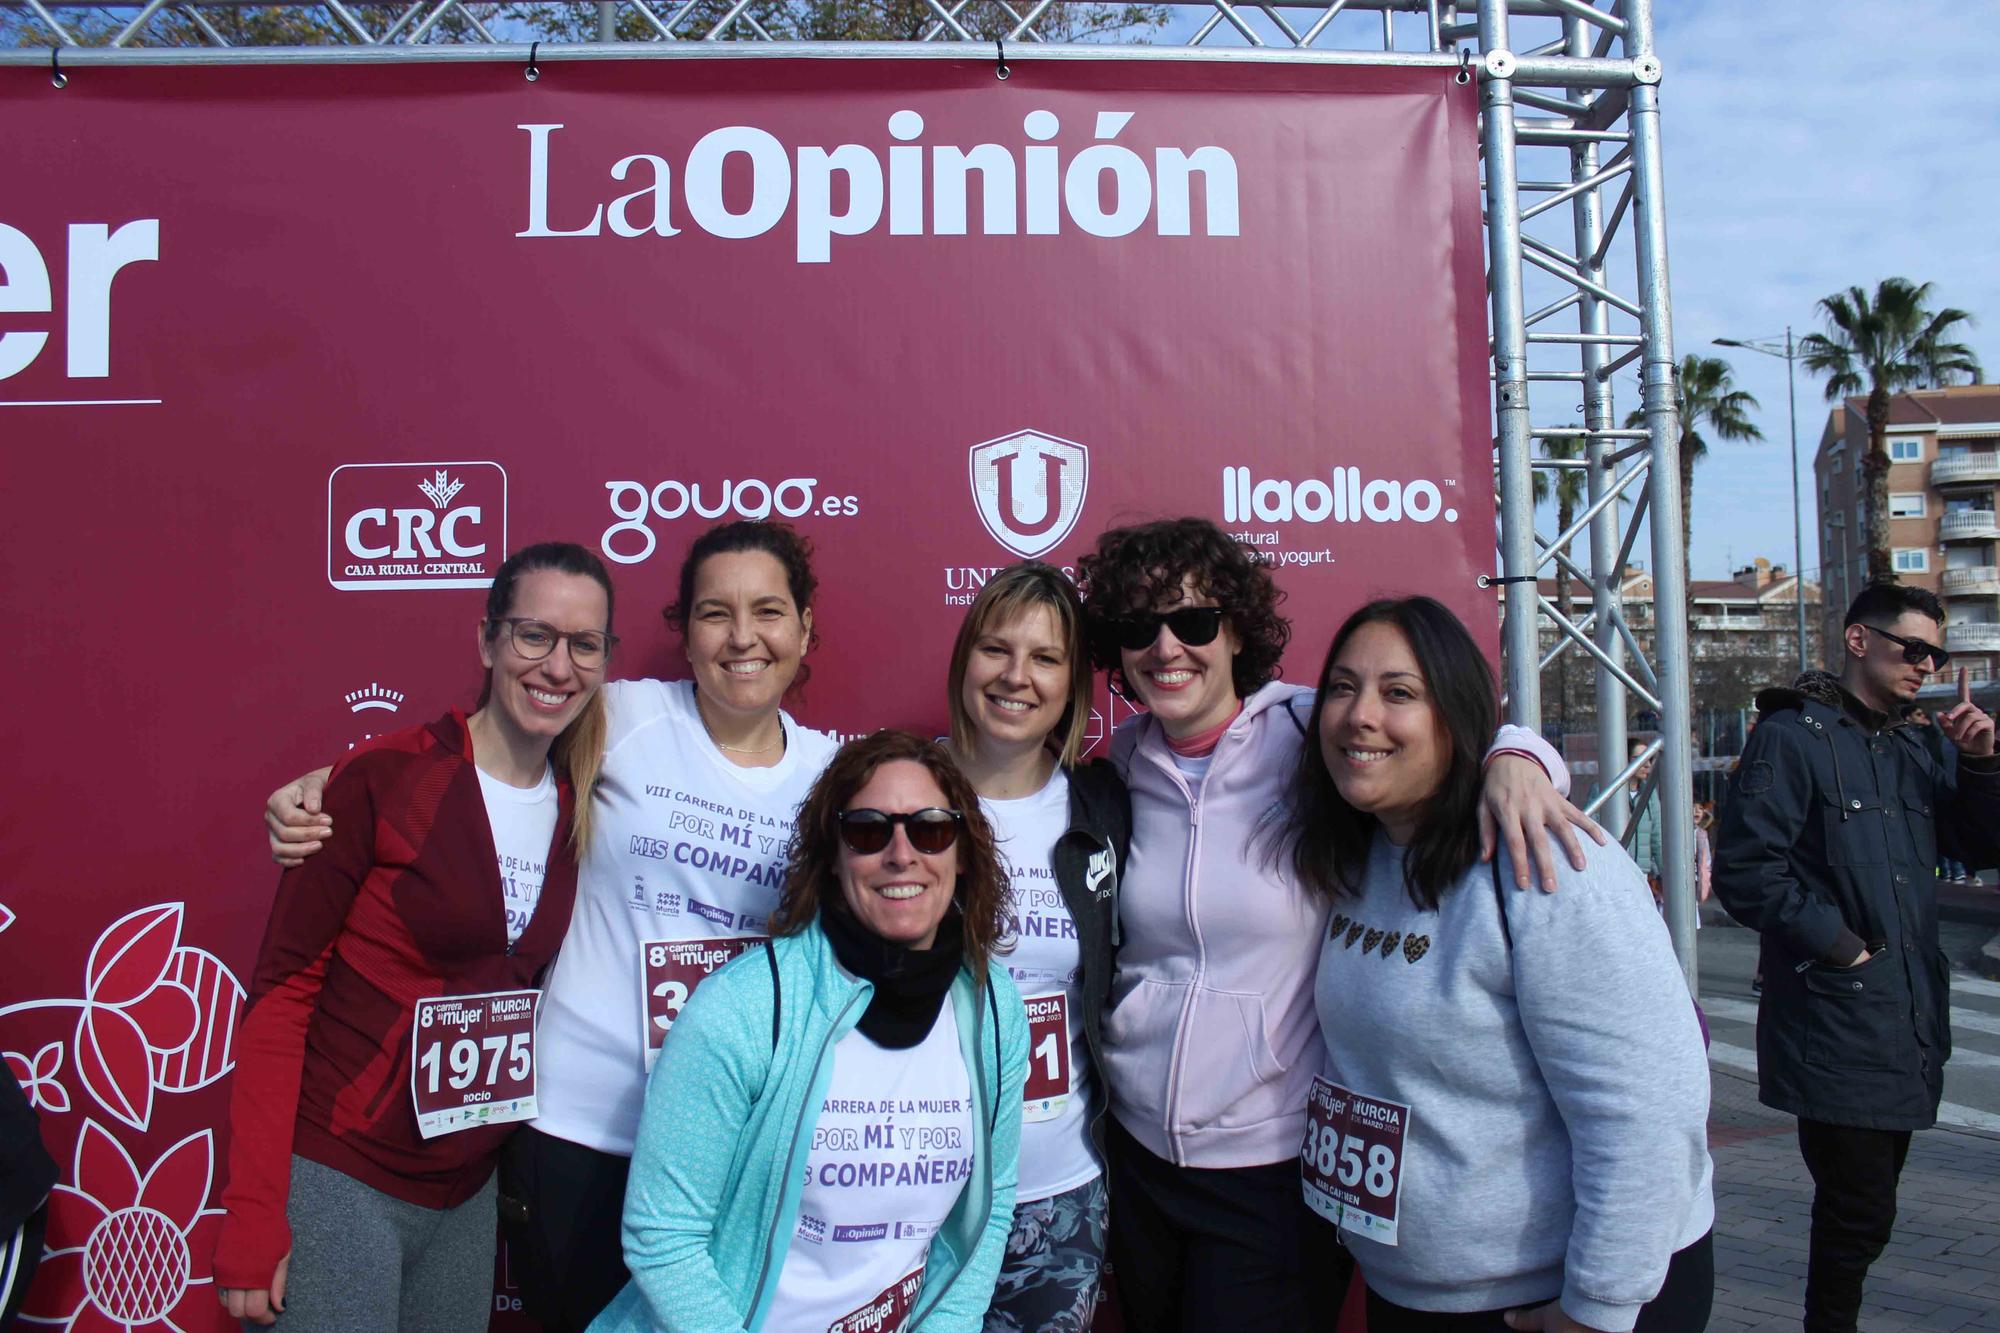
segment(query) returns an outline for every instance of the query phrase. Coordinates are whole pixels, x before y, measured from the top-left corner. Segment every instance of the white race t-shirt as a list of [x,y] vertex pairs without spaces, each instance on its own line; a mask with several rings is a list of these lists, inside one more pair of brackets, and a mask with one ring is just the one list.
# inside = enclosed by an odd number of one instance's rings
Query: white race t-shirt
[[854,1030],[835,1045],[832,1075],[814,1128],[796,1225],[765,1327],[802,1333],[898,1333],[918,1292],[930,1241],[959,1199],[974,1163],[970,1083],[952,1004],[948,996],[930,1033],[915,1048],[888,1051]]
[[770,768],[744,768],[733,763],[711,742],[695,708],[692,682],[614,681],[603,687],[610,718],[607,754],[596,792],[593,831],[582,862],[572,923],[546,985],[538,1036],[540,1131],[605,1152],[631,1155],[643,1102],[647,1064],[644,946],[653,942],[762,936],[777,900],[795,809],[838,746],[834,739],[779,714],[787,739],[783,758]]
[[1025,1203],[1053,1197],[1094,1180],[1103,1170],[1089,1137],[1091,1072],[1080,1007],[1081,957],[1076,927],[1053,871],[1052,852],[1069,824],[1069,780],[1059,767],[1039,793],[1012,800],[980,799],[1008,873],[1013,896],[1002,941],[1013,945],[1012,952],[1001,954],[1030,1016],[1030,1060],[1020,1144],[1017,1201]]
[[517,942],[534,914],[544,884],[547,860],[559,813],[558,791],[551,769],[545,767],[540,783],[531,788],[515,788],[476,768],[494,842],[505,908],[507,936],[510,944]]

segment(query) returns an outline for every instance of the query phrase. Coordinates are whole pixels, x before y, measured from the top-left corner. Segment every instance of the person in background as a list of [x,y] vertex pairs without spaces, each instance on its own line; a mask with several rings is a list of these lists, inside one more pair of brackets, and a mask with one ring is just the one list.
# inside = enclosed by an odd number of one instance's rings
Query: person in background
[[[1912,707],[1905,716],[1906,722],[1942,772],[1956,771],[1957,749],[1944,734],[1937,721],[1921,707]],[[1977,885],[1980,881],[1977,875],[1969,872],[1966,865],[1940,850],[1938,876],[1944,882]]]
[[1007,879],[974,791],[940,744],[882,730],[841,747],[799,808],[770,942],[720,969],[691,997],[666,1039],[649,1085],[629,1182],[622,1237],[632,1281],[591,1326],[591,1333],[759,1333],[977,1333],[985,1319],[1011,1226],[1029,1032],[1021,1000],[998,953]]
[[[490,1319],[496,1164],[515,1117],[456,1119],[415,1106],[424,1071],[438,1090],[444,1045],[417,1016],[431,1000],[506,998],[531,1021],[494,1051],[485,1086],[493,1088],[503,1057],[516,1080],[535,1074],[533,990],[567,932],[605,722],[600,690],[614,643],[610,578],[595,555],[571,543],[538,543],[509,556],[494,577],[477,637],[486,678],[477,709],[372,740],[336,764],[324,794],[332,826],[320,855],[283,873],[240,1022],[231,1103],[229,1169],[213,1269],[217,1295],[232,1318],[309,1333],[385,1330],[482,1333]],[[484,1052],[468,1041],[452,1045],[450,1087],[473,1087]]]
[[[1114,1218],[1109,1247],[1129,1330],[1332,1327],[1349,1259],[1300,1198],[1297,1156],[1321,1048],[1313,1010],[1313,978],[1330,908],[1254,845],[1270,811],[1281,802],[1305,737],[1312,690],[1276,679],[1290,632],[1268,564],[1206,519],[1183,518],[1106,531],[1079,564],[1093,657],[1117,689],[1149,710],[1117,728],[1111,757],[1132,793],[1133,840],[1118,899],[1119,955],[1102,1047],[1112,1120],[1107,1137]],[[1529,731],[1504,727],[1491,749],[1478,830],[1490,847],[1497,831],[1510,848],[1514,876],[1525,887],[1532,869],[1552,889],[1557,838],[1583,863],[1570,820],[1600,836],[1550,785],[1569,779],[1558,755]]]
[[[1632,831],[1628,843],[1630,855],[1645,876],[1657,902],[1662,897],[1661,872],[1662,858],[1658,793],[1647,790],[1647,781],[1654,771],[1656,760],[1650,759],[1636,771],[1628,790]],[[1632,742],[1629,757],[1635,759],[1647,749],[1644,742]]]
[[1939,945],[1935,868],[1940,845],[1988,864],[2000,862],[2000,760],[1994,756],[1994,721],[1974,705],[1962,671],[1957,702],[1939,721],[1960,752],[1955,771],[1942,770],[1900,717],[1926,681],[1946,664],[1943,605],[1929,590],[1877,583],[1863,590],[1847,610],[1838,675],[1807,671],[1789,688],[1769,688],[1756,697],[1760,718],[1738,767],[1717,841],[1714,892],[1736,921],[1758,931],[1764,991],[1757,1022],[1757,1067],[1763,1104],[1798,1117],[1798,1141],[1815,1186],[1803,1321],[1809,1333],[1851,1333],[1857,1325],[1867,1271],[1892,1235],[1900,1176],[1914,1131],[1934,1124],[1950,1050],[1950,966]]
[[1710,1082],[1699,1026],[1667,933],[1633,861],[1616,847],[1587,847],[1585,868],[1560,867],[1556,894],[1506,892],[1499,866],[1480,866],[1476,818],[1480,756],[1498,720],[1498,697],[1485,659],[1456,615],[1426,596],[1370,602],[1343,623],[1328,652],[1277,841],[1299,882],[1337,911],[1321,941],[1315,1000],[1327,1059],[1301,1154],[1308,1200],[1339,1230],[1368,1284],[1369,1333],[1497,1333],[1509,1329],[1698,1333],[1707,1324],[1713,1289],[1711,1162],[1705,1145]]

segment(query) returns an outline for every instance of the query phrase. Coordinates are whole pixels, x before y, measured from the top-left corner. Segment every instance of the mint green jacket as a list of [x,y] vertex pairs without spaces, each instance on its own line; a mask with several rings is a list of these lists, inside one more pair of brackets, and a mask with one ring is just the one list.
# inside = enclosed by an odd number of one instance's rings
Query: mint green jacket
[[[796,1225],[808,1149],[832,1071],[834,1046],[854,1027],[872,995],[872,985],[843,971],[817,924],[773,943],[779,985],[764,948],[750,950],[704,981],[673,1024],[650,1079],[627,1191],[623,1225],[624,1255],[633,1279],[590,1327],[590,1333],[717,1333],[764,1328]],[[910,1333],[978,1333],[990,1301],[1012,1222],[1028,1039],[1023,1005],[1002,963],[992,961],[984,989],[962,968],[950,992],[970,1081],[975,1130],[974,1166],[960,1199],[930,1244],[922,1288],[905,1328]]]

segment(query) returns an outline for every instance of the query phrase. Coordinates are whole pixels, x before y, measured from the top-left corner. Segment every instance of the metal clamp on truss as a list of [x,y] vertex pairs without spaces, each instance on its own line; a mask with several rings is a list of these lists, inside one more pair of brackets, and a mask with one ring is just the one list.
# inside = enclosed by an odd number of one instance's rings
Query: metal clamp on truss
[[996,38],[997,63],[995,72],[998,79],[1004,81],[1009,78],[1011,72],[1006,62],[1003,39]]
[[524,70],[524,78],[530,82],[538,81],[540,73],[537,63],[539,40],[531,42],[531,49],[528,61]]
[[1539,576],[1534,574],[1510,576],[1498,576],[1482,574],[1476,578],[1476,584],[1480,589],[1519,583],[1536,583]]

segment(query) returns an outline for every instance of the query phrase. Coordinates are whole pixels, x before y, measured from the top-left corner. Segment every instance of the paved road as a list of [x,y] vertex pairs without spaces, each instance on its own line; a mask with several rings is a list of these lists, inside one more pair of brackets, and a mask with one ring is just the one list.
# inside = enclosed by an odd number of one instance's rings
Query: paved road
[[[1916,1135],[1903,1180],[1897,1229],[1890,1248],[1872,1270],[1861,1327],[1866,1330],[2000,1330],[2000,984],[1980,979],[1969,969],[1982,944],[1996,932],[1993,920],[1964,919],[1943,927],[1943,942],[1953,961],[1954,1056],[1946,1067],[1945,1104],[1938,1129]],[[1754,1038],[1755,998],[1748,987],[1755,962],[1755,937],[1745,930],[1714,926],[1700,934],[1703,1005],[1713,1030],[1710,1141],[1716,1165],[1718,1275],[1713,1333],[1799,1328],[1812,1188],[1797,1151],[1793,1120],[1756,1102]]]

